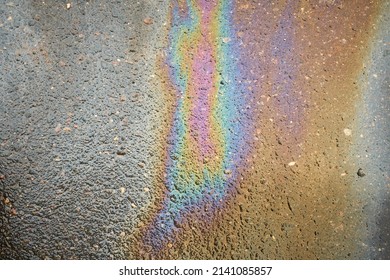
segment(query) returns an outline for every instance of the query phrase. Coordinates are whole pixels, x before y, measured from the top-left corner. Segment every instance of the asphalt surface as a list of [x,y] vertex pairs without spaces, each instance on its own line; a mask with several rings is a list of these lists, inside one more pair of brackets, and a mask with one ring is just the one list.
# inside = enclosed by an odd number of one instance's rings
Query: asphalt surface
[[128,1],[0,1],[0,259],[326,259],[390,259],[390,186],[389,182],[390,96],[389,62],[390,58],[390,5],[388,1],[311,1],[303,3],[296,1],[195,1],[193,7],[184,1],[150,0]]
[[[65,2],[7,1],[1,3],[1,99],[1,172],[5,177],[1,182],[2,205],[1,216],[1,258],[69,259],[74,258],[124,258],[121,249],[117,246],[121,233],[132,226],[147,208],[153,195],[142,190],[152,185],[150,178],[156,175],[152,163],[159,160],[156,155],[160,140],[157,136],[159,129],[153,119],[161,120],[161,105],[153,100],[158,93],[145,81],[154,82],[150,74],[153,70],[145,57],[159,49],[158,37],[153,28],[144,24],[143,20],[149,11],[156,11],[161,4],[155,1],[123,4],[119,1],[83,2],[74,2],[70,9],[66,8]],[[158,24],[158,13],[154,12],[154,21]]]

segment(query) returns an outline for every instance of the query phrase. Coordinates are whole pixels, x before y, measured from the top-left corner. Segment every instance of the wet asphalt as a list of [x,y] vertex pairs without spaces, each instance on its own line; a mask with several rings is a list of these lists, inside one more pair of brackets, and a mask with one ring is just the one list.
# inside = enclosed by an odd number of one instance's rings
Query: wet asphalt
[[[137,239],[127,237],[144,224],[158,207],[161,185],[166,175],[163,169],[167,144],[167,137],[174,105],[162,92],[166,82],[155,65],[166,55],[166,28],[170,5],[164,0],[114,1],[30,1],[26,0],[10,1],[0,0],[0,259],[104,259],[149,258],[130,251]],[[366,70],[369,78],[361,77],[362,81],[369,84],[365,97],[357,100],[354,110],[357,131],[366,131],[369,136],[347,143],[352,146],[350,156],[353,160],[348,185],[358,194],[349,200],[342,179],[322,179],[324,167],[320,165],[306,169],[313,173],[302,175],[303,183],[307,179],[309,187],[293,189],[302,192],[296,201],[311,204],[323,203],[320,214],[305,205],[284,198],[281,203],[277,194],[289,192],[282,188],[305,170],[291,171],[296,162],[279,167],[273,148],[282,145],[277,137],[260,147],[267,152],[252,161],[257,171],[245,170],[242,174],[255,173],[247,186],[259,184],[261,189],[256,191],[238,188],[238,197],[243,191],[246,202],[229,201],[226,208],[232,209],[221,222],[221,228],[237,223],[236,229],[221,231],[225,243],[234,244],[235,238],[255,244],[261,238],[260,246],[233,257],[235,246],[227,244],[218,254],[219,242],[198,236],[206,235],[202,229],[189,234],[194,247],[183,254],[180,248],[162,258],[190,258],[193,251],[195,258],[286,258],[363,258],[390,259],[389,234],[390,230],[389,157],[389,35],[385,27],[371,46],[374,66]],[[351,223],[352,232],[357,228],[364,228],[362,236],[353,237],[343,232]],[[276,218],[280,204],[285,208],[280,213],[299,217],[286,220]],[[258,225],[251,222],[257,217],[265,226],[264,235],[256,232]],[[354,243],[338,255],[338,241]],[[318,228],[327,235],[322,243],[318,241]],[[335,121],[328,116],[321,119],[331,127]],[[381,19],[383,26],[388,26],[389,20],[386,14]],[[299,248],[303,253],[296,253],[296,239],[303,244]],[[327,213],[326,206],[331,205],[329,215],[321,219],[321,213]],[[336,185],[335,190],[328,198],[327,189]],[[328,161],[340,163],[345,159],[337,157]],[[356,173],[361,166],[366,176],[360,176]],[[197,247],[206,248],[206,253],[197,253]],[[260,166],[260,158],[267,157],[266,164]],[[309,255],[309,239],[315,244]],[[247,222],[252,224],[245,229],[237,229]],[[378,120],[379,128],[371,125],[373,119]],[[328,172],[339,175],[345,169]],[[271,172],[277,179],[265,179]],[[257,97],[261,101],[268,100],[267,96]],[[239,1],[244,7],[251,1]],[[281,242],[274,232],[281,232]],[[350,248],[355,248],[358,253],[350,253]],[[378,82],[374,75],[378,75],[383,78]],[[245,213],[240,216],[233,214],[240,211]],[[305,231],[312,232],[309,238]],[[323,158],[327,162],[325,152]]]

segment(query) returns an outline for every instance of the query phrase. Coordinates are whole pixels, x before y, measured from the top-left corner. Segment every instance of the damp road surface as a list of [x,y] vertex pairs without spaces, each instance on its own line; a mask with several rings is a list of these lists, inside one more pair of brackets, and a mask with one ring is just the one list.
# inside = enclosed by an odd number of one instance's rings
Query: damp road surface
[[78,1],[74,0],[12,1],[0,0],[0,259],[390,259],[390,146],[390,2],[385,0],[309,0],[252,1],[246,0],[198,0]]

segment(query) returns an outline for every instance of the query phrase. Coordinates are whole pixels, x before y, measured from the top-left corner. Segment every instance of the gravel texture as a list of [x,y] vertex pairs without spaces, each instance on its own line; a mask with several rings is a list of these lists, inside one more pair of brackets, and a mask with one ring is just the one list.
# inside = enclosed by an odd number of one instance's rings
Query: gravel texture
[[389,61],[390,57],[390,3],[386,1],[342,1],[334,0],[290,1],[198,0],[191,2],[171,0],[99,1],[0,1],[0,259],[360,259],[390,259],[390,187],[389,183],[390,95]]

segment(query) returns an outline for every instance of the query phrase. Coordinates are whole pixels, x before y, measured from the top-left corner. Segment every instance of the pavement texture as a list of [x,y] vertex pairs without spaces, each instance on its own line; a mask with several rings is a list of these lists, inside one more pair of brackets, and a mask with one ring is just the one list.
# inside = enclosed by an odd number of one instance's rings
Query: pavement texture
[[281,1],[218,0],[55,1],[0,1],[0,259],[390,259],[390,125],[390,1],[341,0]]

